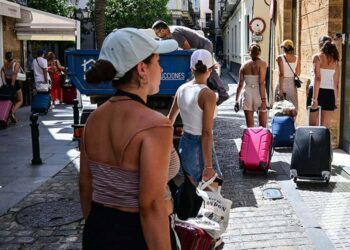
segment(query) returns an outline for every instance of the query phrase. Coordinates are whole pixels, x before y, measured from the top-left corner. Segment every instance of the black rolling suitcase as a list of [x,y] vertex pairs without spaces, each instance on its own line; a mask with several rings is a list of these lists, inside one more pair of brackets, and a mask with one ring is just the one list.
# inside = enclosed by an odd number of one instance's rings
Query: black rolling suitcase
[[[296,130],[293,147],[290,171],[291,178],[297,183],[297,179],[322,180],[329,184],[331,171],[332,155],[331,136],[328,128],[322,126],[299,126]],[[319,125],[320,123],[321,112],[319,112]],[[318,111],[321,111],[320,106]]]

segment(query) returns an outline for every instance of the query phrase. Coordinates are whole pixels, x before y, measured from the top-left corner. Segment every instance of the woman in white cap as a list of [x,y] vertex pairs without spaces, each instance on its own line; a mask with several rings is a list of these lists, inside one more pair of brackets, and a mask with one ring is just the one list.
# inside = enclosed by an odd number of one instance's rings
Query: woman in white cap
[[243,109],[245,114],[246,122],[247,127],[254,127],[254,112],[259,111],[258,115],[259,117],[259,126],[266,127],[267,123],[267,99],[266,88],[265,84],[266,76],[267,63],[260,59],[261,49],[258,44],[252,44],[249,48],[249,52],[251,59],[246,62],[241,68],[240,71],[239,84],[236,93],[236,98],[235,111],[238,112],[239,108],[239,102],[241,91],[244,85],[243,102]]
[[83,249],[175,249],[173,230],[170,226],[170,216],[173,212],[170,192],[166,183],[178,173],[178,164],[170,164],[171,159],[176,162],[176,155],[172,154],[172,141],[173,127],[169,120],[164,116],[146,106],[147,96],[156,94],[159,90],[162,68],[159,63],[159,54],[174,51],[178,46],[175,40],[157,41],[142,31],[134,28],[125,28],[112,31],[105,39],[97,62],[86,74],[86,81],[92,84],[111,80],[113,85],[117,90],[116,94],[94,111],[88,118],[81,143],[80,176],[80,196],[85,225],[83,235]]
[[214,66],[214,62],[211,53],[203,49],[199,49],[192,53],[190,66],[194,76],[193,80],[182,85],[178,89],[168,116],[173,124],[179,112],[182,119],[184,132],[180,140],[179,147],[181,166],[184,171],[191,179],[194,183],[198,183],[201,179],[208,180],[217,173],[220,178],[222,175],[216,157],[213,140],[213,125],[216,114],[216,94],[208,88],[207,81]]
[[294,82],[295,75],[300,76],[300,64],[299,59],[294,53],[294,46],[293,41],[289,40],[284,40],[280,46],[283,52],[283,53],[276,58],[278,64],[279,72],[279,77],[278,86],[276,86],[277,90],[277,94],[280,99],[285,99],[293,103],[295,107],[296,111],[298,111],[298,102],[297,89]]

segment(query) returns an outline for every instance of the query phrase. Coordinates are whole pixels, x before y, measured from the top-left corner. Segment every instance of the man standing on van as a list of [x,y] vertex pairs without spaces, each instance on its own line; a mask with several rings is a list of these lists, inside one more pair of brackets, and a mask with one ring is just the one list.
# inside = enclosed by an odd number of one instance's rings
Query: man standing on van
[[[171,38],[176,40],[182,49],[190,49],[194,48],[207,50],[211,53],[213,53],[213,45],[211,41],[203,36],[197,33],[196,31],[184,26],[177,26],[173,25],[169,26],[165,21],[159,20],[152,25],[152,27],[157,37],[164,39],[169,39]],[[212,72],[208,80],[208,86],[212,89],[218,91],[219,96],[217,101],[217,105],[219,105],[223,102],[227,100],[229,97],[218,74],[217,74],[216,70],[212,70]]]

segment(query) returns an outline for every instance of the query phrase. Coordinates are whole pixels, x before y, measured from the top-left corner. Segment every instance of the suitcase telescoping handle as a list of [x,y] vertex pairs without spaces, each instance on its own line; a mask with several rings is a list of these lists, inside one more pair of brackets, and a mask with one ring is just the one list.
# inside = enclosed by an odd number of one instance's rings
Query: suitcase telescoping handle
[[[320,106],[318,106],[317,109],[319,113],[318,116],[318,126],[321,126],[321,113],[322,107]],[[309,106],[307,107],[308,111],[308,122],[310,122],[310,118],[311,106]]]

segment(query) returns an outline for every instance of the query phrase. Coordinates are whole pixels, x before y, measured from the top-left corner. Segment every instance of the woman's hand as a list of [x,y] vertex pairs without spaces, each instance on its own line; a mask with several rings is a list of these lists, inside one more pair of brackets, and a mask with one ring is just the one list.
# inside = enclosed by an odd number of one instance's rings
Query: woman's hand
[[213,167],[205,167],[202,174],[202,179],[205,181],[209,180],[211,178],[215,175],[216,172],[214,171]]
[[260,106],[260,111],[265,112],[267,109],[267,105],[266,100],[262,100],[261,107]]
[[278,91],[278,95],[282,100],[284,97],[284,95],[283,90],[279,89]]

